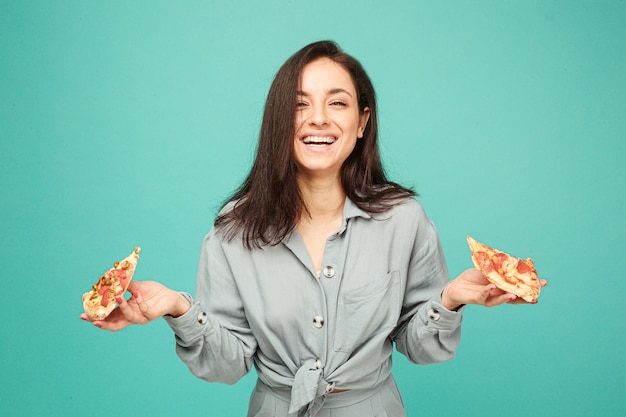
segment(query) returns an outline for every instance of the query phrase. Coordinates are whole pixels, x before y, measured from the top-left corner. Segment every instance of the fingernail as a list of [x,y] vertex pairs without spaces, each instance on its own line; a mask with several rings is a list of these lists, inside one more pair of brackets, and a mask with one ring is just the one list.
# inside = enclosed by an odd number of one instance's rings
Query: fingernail
[[119,304],[121,304],[123,302],[123,298],[121,296],[117,296],[116,298],[116,302]]
[[98,328],[101,328],[102,327],[101,323],[97,322],[94,322],[94,326]]
[[132,294],[134,298],[138,298],[139,295],[137,291],[133,292]]

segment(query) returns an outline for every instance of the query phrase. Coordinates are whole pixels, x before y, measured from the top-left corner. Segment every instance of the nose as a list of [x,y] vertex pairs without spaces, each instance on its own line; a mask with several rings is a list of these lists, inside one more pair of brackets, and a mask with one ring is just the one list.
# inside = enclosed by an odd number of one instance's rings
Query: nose
[[329,122],[327,112],[325,106],[312,106],[310,116],[308,121],[311,126],[326,126]]

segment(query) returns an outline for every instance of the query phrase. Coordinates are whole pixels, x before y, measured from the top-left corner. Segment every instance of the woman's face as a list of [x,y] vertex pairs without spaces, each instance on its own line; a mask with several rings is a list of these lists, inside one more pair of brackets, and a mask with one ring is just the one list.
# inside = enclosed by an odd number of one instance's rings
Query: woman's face
[[299,169],[299,173],[308,176],[338,176],[342,165],[354,149],[357,140],[362,138],[369,116],[369,107],[359,112],[357,93],[351,76],[342,66],[327,58],[320,58],[306,65],[302,70],[300,77],[295,119],[294,157]]

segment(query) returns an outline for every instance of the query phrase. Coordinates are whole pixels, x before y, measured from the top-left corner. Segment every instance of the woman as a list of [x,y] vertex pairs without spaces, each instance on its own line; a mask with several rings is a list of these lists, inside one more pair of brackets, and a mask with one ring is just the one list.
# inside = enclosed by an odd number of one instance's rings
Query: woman
[[250,401],[249,416],[327,416],[362,416],[405,416],[403,404],[391,373],[392,344],[414,363],[433,363],[451,360],[459,343],[463,305],[473,303],[487,306],[523,302],[514,295],[495,289],[477,269],[469,269],[450,282],[436,229],[414,197],[414,192],[386,179],[380,160],[377,141],[376,101],[372,84],[359,62],[342,51],[331,41],[312,43],[293,55],[279,70],[268,94],[256,158],[248,178],[221,211],[202,246],[195,297],[169,289],[156,282],[131,282],[131,299],[118,298],[119,308],[105,320],[93,323],[98,327],[114,331],[135,323],[145,323],[163,316],[176,334],[177,354],[199,378],[233,384],[255,366],[259,379]]

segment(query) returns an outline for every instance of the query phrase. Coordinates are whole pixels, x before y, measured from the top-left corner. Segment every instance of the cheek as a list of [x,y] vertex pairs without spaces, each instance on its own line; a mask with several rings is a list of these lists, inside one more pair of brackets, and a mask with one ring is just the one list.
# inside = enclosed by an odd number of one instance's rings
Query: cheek
[[294,130],[296,133],[300,130],[304,123],[304,119],[302,115],[300,114],[296,114],[294,117]]
[[347,125],[348,126],[349,124],[349,130],[354,133],[358,136],[360,136],[361,132],[360,127],[360,119],[358,114],[353,117],[350,120]]

